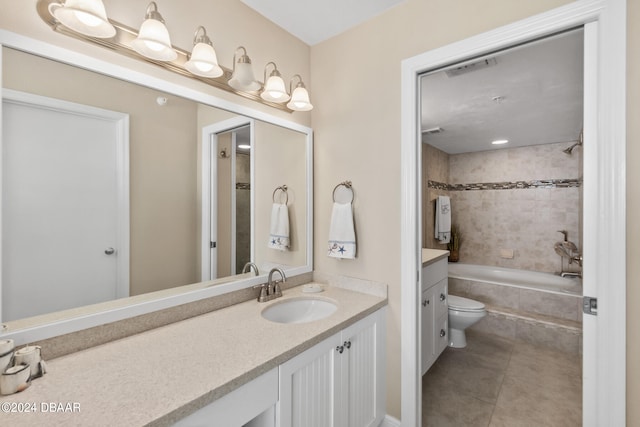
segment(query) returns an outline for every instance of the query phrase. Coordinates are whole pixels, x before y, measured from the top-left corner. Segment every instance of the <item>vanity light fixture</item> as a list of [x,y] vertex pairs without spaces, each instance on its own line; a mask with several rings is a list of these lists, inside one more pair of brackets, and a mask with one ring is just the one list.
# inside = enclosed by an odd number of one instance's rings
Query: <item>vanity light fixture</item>
[[150,59],[161,61],[174,61],[177,57],[177,53],[172,47],[169,34],[162,17],[158,11],[156,2],[152,1],[147,8],[144,21],[141,26],[137,37],[132,43],[133,49],[140,54]]
[[493,146],[494,145],[500,145],[507,144],[509,141],[505,139],[501,139],[499,140],[495,140],[491,142]]
[[[229,86],[239,91],[256,92],[261,88],[261,84],[257,81],[256,81],[251,63],[251,60],[248,56],[244,47],[240,45],[234,53],[232,75],[231,79],[228,82]],[[238,50],[242,50],[242,56],[237,57]]]
[[107,17],[105,8],[102,0],[66,0],[62,3],[51,3],[49,6],[50,13],[63,25],[72,30],[90,37],[103,38],[112,38],[116,33],[116,29],[109,21]]
[[252,147],[248,144],[238,144],[237,148],[243,150],[248,150]]
[[[291,99],[287,105],[287,107],[295,111],[309,111],[314,107],[310,102],[309,95],[304,84],[300,75],[299,74],[295,74],[290,81],[289,89],[291,93]],[[291,92],[293,80],[297,77],[299,80],[294,90]]]
[[207,36],[205,28],[203,26],[199,26],[194,35],[194,45],[188,61],[185,64],[185,68],[194,75],[213,78],[221,76],[225,74],[218,64],[216,53],[209,37]]
[[[266,82],[263,90],[260,96],[265,100],[278,103],[283,103],[289,100],[290,98],[289,94],[287,93],[284,81],[274,62],[270,62],[265,65],[264,74],[264,78]],[[269,65],[273,65],[273,70],[270,74],[267,80],[267,69]]]
[[[299,74],[294,75],[290,82],[288,92],[283,79],[274,61],[266,64],[264,71],[265,86],[255,78],[250,59],[245,48],[241,46],[234,52],[232,69],[227,68],[218,63],[216,53],[204,27],[199,25],[194,35],[193,47],[190,52],[172,45],[170,40],[169,33],[155,1],[151,1],[147,7],[144,21],[138,30],[108,18],[102,0],[36,0],[36,10],[42,20],[56,32],[109,49],[118,53],[141,60],[146,60],[166,70],[198,81],[211,86],[286,112],[301,111],[310,111],[313,107],[309,100],[309,94]],[[267,70],[271,64],[273,68],[267,79]],[[296,77],[299,81],[294,85]]]

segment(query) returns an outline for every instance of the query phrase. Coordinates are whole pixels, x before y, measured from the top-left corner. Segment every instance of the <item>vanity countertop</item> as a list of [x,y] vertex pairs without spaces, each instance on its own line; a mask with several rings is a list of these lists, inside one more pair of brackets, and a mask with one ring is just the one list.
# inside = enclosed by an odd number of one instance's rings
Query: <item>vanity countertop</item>
[[422,248],[422,267],[426,267],[426,266],[435,262],[449,255],[449,251],[445,250],[432,249]]
[[[252,300],[219,310],[55,359],[47,362],[48,372],[44,377],[34,380],[29,388],[20,393],[0,397],[2,425],[19,426],[45,425],[50,426],[115,425],[119,426],[168,425],[223,396],[387,304],[386,298],[322,284],[325,291],[317,294],[303,294],[302,285],[282,292],[284,297],[265,303]],[[337,302],[338,310],[325,319],[303,324],[281,324],[268,321],[261,316],[262,309],[275,303],[300,296],[327,298]],[[13,414],[10,409],[20,410]]]

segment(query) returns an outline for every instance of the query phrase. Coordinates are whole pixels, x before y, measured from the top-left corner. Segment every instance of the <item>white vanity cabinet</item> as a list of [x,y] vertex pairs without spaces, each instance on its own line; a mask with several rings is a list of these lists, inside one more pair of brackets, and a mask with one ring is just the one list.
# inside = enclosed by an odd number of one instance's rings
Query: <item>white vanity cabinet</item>
[[446,257],[422,267],[422,275],[420,308],[421,318],[421,357],[422,375],[424,375],[446,347],[448,342],[448,265]]
[[280,396],[277,420],[280,427],[316,426],[353,427],[378,426],[382,421],[385,411],[385,309],[383,308],[368,316],[293,358],[280,366]]

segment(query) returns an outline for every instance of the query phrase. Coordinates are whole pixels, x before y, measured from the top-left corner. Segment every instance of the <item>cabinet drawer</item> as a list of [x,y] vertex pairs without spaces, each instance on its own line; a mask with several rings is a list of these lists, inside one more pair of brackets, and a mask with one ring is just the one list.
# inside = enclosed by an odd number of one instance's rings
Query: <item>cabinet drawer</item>
[[434,285],[444,279],[448,277],[448,263],[446,257],[434,263],[422,268],[422,281],[421,283],[423,291]]

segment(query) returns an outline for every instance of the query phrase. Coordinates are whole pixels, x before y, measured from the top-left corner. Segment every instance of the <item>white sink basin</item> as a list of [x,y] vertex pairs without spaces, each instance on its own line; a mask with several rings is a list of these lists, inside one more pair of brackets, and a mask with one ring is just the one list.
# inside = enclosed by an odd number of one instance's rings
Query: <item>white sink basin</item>
[[338,309],[335,303],[323,299],[302,297],[282,301],[269,306],[262,311],[262,316],[266,319],[273,322],[290,324],[311,322],[325,318],[334,313]]

